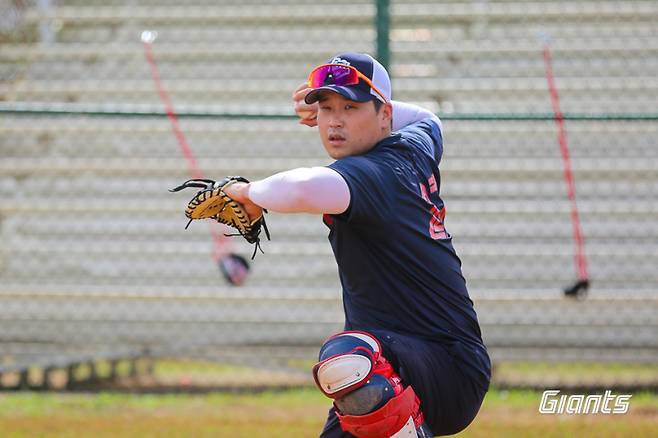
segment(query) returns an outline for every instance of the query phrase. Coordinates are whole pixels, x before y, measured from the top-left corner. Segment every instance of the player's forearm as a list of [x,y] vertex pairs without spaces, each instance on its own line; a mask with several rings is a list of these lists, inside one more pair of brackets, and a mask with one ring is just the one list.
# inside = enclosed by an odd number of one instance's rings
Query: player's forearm
[[391,101],[393,108],[393,132],[412,124],[428,118],[434,119],[437,123],[441,130],[441,123],[439,119],[435,114],[428,110],[412,104],[398,101]]
[[283,213],[317,213],[338,214],[343,212],[348,208],[350,200],[350,193],[346,182],[337,172],[325,167],[313,167],[311,168],[300,168],[279,173],[259,181],[250,182],[248,190],[248,195],[251,201],[266,209]]

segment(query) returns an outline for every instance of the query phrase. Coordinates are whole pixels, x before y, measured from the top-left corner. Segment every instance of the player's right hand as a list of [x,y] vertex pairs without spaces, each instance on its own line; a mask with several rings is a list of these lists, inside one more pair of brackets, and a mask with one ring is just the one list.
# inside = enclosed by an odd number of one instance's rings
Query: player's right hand
[[293,93],[292,97],[294,104],[294,109],[300,118],[299,123],[311,127],[317,126],[317,121],[318,103],[308,104],[304,101],[305,96],[313,89],[308,86],[307,82],[304,82],[297,87]]
[[224,189],[225,194],[237,202],[243,207],[249,218],[250,222],[252,222],[263,215],[263,208],[253,202],[248,196],[249,184],[242,182],[235,182]]

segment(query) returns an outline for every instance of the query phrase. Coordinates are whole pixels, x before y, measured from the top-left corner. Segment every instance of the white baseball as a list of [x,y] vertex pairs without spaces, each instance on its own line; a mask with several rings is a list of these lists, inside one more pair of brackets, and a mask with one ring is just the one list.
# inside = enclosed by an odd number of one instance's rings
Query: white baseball
[[157,37],[157,31],[144,30],[141,34],[141,40],[143,43],[147,43],[149,44],[154,42]]

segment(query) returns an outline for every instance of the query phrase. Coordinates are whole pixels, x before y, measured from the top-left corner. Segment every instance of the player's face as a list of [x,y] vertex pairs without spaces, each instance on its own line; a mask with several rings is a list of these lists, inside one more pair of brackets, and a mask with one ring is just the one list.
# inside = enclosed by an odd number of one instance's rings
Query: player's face
[[337,93],[330,91],[325,91],[320,94],[317,119],[321,140],[329,156],[336,160],[349,156],[363,154],[369,150],[378,142],[390,134],[391,110],[390,104],[383,105],[379,112],[376,111],[372,101],[364,102],[357,102],[349,100]]

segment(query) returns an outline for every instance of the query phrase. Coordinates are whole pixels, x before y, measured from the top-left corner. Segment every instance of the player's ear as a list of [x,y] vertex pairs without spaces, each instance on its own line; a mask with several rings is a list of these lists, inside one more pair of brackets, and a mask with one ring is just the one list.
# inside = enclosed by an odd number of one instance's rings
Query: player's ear
[[380,118],[382,128],[389,128],[392,126],[393,108],[391,103],[387,102],[382,104],[378,114]]

